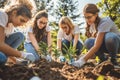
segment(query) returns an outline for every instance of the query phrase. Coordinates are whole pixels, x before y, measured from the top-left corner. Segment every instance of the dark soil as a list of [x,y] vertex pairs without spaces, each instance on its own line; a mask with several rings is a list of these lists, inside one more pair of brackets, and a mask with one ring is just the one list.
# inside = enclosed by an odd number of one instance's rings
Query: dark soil
[[100,76],[102,75],[104,79],[105,80],[119,80],[120,78],[120,68],[114,68],[114,66],[108,61],[102,63],[98,65],[93,64],[96,62],[92,61],[87,63],[81,68],[78,68],[71,66],[66,63],[61,63],[53,61],[52,62],[48,62],[45,60],[39,60],[41,61],[34,63],[36,64],[30,64],[26,66],[20,65],[14,65],[10,64],[5,66],[2,66],[0,69],[0,80],[29,80],[34,76],[38,76],[43,80],[95,80]]

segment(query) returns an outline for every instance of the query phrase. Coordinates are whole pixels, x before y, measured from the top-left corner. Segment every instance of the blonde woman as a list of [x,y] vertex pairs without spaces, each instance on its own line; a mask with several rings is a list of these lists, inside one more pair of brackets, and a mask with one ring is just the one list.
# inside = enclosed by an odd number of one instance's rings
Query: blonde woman
[[[66,51],[63,50],[67,48],[63,45],[65,44],[69,49],[70,46],[71,41],[74,49],[75,48],[77,51],[76,50],[76,55],[80,55],[81,51],[83,46],[81,41],[80,40],[80,31],[79,27],[74,25],[69,17],[65,16],[61,18],[59,22],[59,29],[57,37],[57,48],[62,51],[63,54],[68,54],[64,52]],[[60,56],[60,60],[63,61],[64,61],[64,57],[62,56]]]

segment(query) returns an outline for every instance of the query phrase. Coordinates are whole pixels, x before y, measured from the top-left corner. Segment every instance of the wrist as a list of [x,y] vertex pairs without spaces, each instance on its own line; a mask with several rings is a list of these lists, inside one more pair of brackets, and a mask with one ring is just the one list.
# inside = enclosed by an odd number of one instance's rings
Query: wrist
[[57,50],[61,50],[61,48],[59,47],[57,47]]
[[83,56],[78,60],[81,60],[79,61],[83,63],[81,64],[85,64],[86,63],[86,59],[85,61],[84,56]]
[[38,51],[39,51],[39,46],[34,46],[35,50]]
[[24,52],[20,51],[20,58],[23,58],[23,53]]

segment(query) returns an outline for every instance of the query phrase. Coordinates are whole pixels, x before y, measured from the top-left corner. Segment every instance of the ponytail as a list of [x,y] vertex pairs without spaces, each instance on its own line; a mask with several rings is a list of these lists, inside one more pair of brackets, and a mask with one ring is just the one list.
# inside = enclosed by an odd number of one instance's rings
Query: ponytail
[[99,10],[95,4],[89,4],[85,5],[85,6],[83,10],[84,14],[85,13],[97,14],[97,15],[96,19],[94,23],[95,25],[96,33],[92,34],[91,35],[89,28],[90,30],[90,26],[87,22],[86,32],[85,34],[88,38],[91,37],[96,37],[98,31],[97,28],[99,24],[100,20],[100,17],[98,15]]
[[92,34],[90,32],[90,25],[88,23],[87,25],[85,29],[86,29],[85,35],[89,38],[90,37],[96,37],[98,31],[97,28],[99,24],[100,20],[100,18],[101,17],[97,16],[95,22],[94,21],[96,33]]

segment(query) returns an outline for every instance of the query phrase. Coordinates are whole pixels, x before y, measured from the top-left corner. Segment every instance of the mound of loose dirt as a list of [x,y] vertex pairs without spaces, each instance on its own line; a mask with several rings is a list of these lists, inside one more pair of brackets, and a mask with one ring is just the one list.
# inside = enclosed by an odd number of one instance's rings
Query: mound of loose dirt
[[97,76],[103,75],[105,80],[109,79],[109,80],[113,79],[111,80],[116,80],[120,79],[120,69],[115,69],[113,65],[109,62],[106,62],[108,61],[102,63],[98,65],[95,65],[94,62],[89,62],[85,64],[82,68],[78,68],[71,66],[66,63],[60,63],[55,61],[49,62],[48,62],[45,60],[41,60],[39,61],[34,64],[30,64],[26,66],[20,65],[7,65],[0,68],[0,76],[1,80],[29,80],[34,76],[38,76],[43,80],[95,80],[99,77]]

